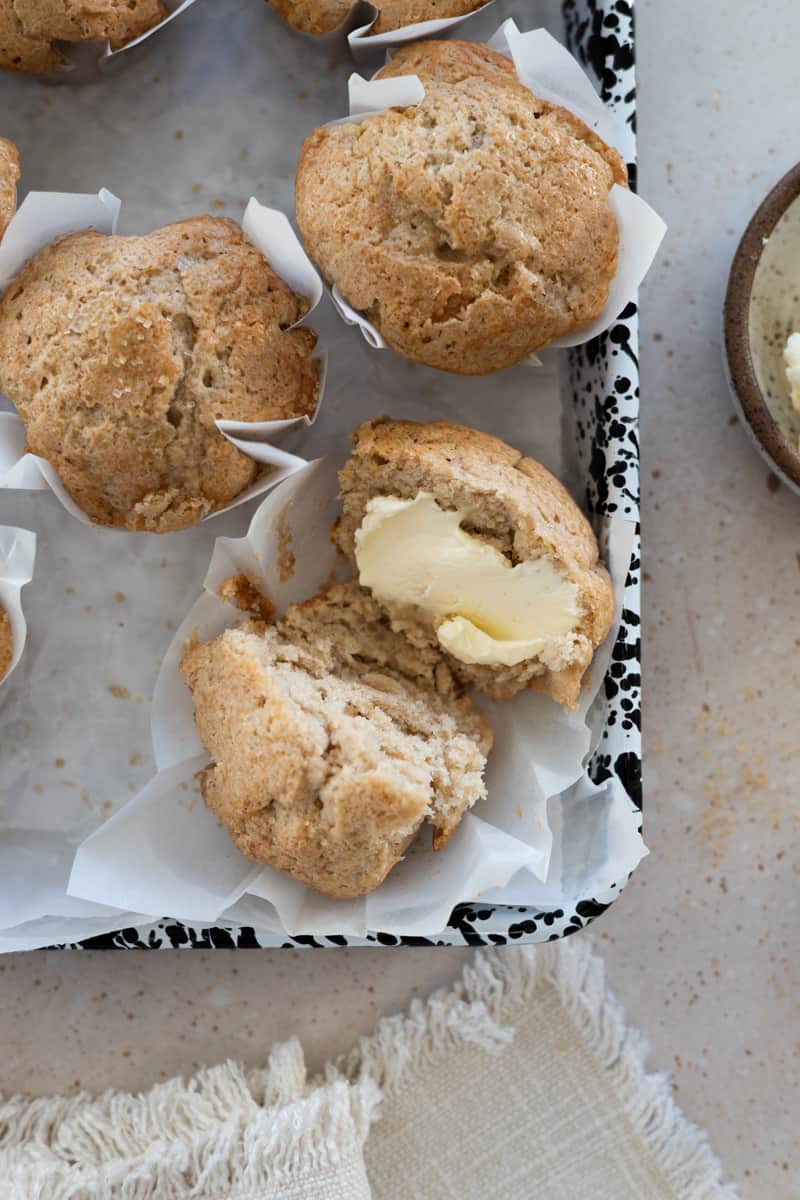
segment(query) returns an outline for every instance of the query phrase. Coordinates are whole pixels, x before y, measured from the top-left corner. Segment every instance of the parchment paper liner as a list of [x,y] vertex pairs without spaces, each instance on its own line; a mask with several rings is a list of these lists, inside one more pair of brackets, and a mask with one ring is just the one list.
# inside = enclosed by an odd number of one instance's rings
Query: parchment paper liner
[[37,538],[34,532],[16,527],[0,525],[0,605],[7,613],[10,620],[12,636],[12,657],[10,666],[0,682],[0,705],[7,692],[7,686],[22,657],[27,637],[27,628],[22,605],[21,590],[33,577]]
[[193,5],[196,0],[162,0],[169,13],[163,20],[144,33],[114,51],[109,41],[86,41],[76,42],[56,41],[55,44],[65,63],[52,71],[37,73],[34,77],[48,83],[65,84],[81,84],[98,80],[113,70],[123,66],[133,56],[131,52],[145,43]]
[[[105,188],[96,195],[30,192],[10,223],[0,245],[0,295],[7,288],[29,257],[58,236],[91,228],[108,234],[115,233],[121,202]],[[228,504],[202,519],[208,520],[265,493],[307,460],[285,451],[273,443],[289,430],[314,423],[324,394],[327,358],[319,343],[314,355],[319,364],[319,391],[317,407],[311,416],[260,422],[216,421],[217,428],[235,446],[257,462],[273,468]],[[323,294],[321,281],[285,215],[251,198],[244,212],[242,228],[277,273],[295,292],[307,298],[310,310],[297,325],[307,325]],[[68,494],[53,466],[44,458],[25,452],[25,426],[9,402],[0,395],[0,489],[51,490],[67,510],[86,526],[94,524]]]
[[[623,151],[625,142],[615,117],[601,101],[587,76],[568,50],[543,29],[521,33],[513,20],[506,20],[488,43],[493,49],[511,58],[521,80],[541,98],[569,109],[609,144]],[[610,288],[606,304],[598,317],[575,333],[552,340],[547,347],[568,347],[582,344],[609,328],[636,294],[653,260],[666,231],[665,223],[644,200],[627,188],[614,184],[609,195],[609,202],[619,227],[619,250],[617,271]],[[349,116],[329,124],[354,123],[393,107],[406,107],[418,104],[424,95],[424,88],[419,78],[411,75],[381,80],[367,80],[354,73],[349,80]],[[375,349],[386,349],[386,343],[376,328],[344,299],[334,284],[331,294],[335,306],[345,321],[359,327],[367,343]]]
[[[599,694],[619,622],[623,587],[630,559],[633,526],[615,518],[607,526],[607,557],[618,599],[613,632],[596,657],[578,709],[570,714],[543,696],[526,693],[501,706],[478,697],[495,730],[496,740],[488,771],[489,797],[466,815],[447,849],[435,856],[430,849],[430,831],[425,829],[406,857],[370,897],[352,901],[327,900],[287,876],[245,860],[201,800],[196,775],[210,761],[195,730],[191,697],[177,669],[188,637],[205,640],[242,621],[242,614],[218,598],[219,584],[240,571],[253,577],[278,610],[315,592],[337,566],[328,532],[338,512],[336,460],[330,457],[312,462],[279,485],[260,505],[244,539],[218,538],[201,595],[178,630],[164,659],[154,693],[151,730],[158,773],[143,790],[82,843],[77,852],[68,890],[71,896],[132,911],[163,913],[188,921],[214,922],[235,905],[259,900],[263,919],[290,933],[362,934],[368,929],[420,935],[442,929],[454,905],[492,890],[495,900],[521,871],[525,890],[561,896],[564,861],[573,872],[591,870],[597,887],[620,885],[646,851],[638,831],[638,818],[615,780],[598,789],[585,778],[584,764],[600,733],[604,702]],[[583,820],[569,840],[588,840],[592,849],[573,857],[553,841],[553,827],[563,841],[560,822],[547,817],[555,798],[565,793],[577,804],[596,796],[597,821]],[[280,559],[289,529],[296,566],[291,578],[281,582]]]

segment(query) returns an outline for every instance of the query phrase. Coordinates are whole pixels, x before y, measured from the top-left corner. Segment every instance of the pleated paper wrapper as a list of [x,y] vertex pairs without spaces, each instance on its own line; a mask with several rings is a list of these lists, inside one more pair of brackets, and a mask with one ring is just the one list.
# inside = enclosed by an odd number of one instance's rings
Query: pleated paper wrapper
[[[30,192],[11,221],[0,245],[0,295],[5,291],[29,257],[61,235],[92,229],[111,235],[115,232],[122,202],[105,189],[95,195],[63,193]],[[319,372],[318,404],[312,416],[260,422],[216,421],[217,428],[238,449],[269,470],[231,502],[204,518],[208,520],[263,494],[305,463],[305,459],[286,452],[277,444],[287,432],[312,425],[323,399],[327,364],[326,353],[318,347],[315,354]],[[297,325],[312,325],[312,315],[322,296],[322,284],[285,215],[250,198],[242,219],[242,228],[279,277],[308,302],[309,310]],[[62,483],[54,466],[43,458],[25,451],[25,426],[10,401],[0,396],[0,489],[50,490],[70,513],[87,526],[92,524],[88,516],[78,507]]]
[[150,29],[115,49],[108,40],[72,42],[59,41],[55,43],[64,61],[62,65],[51,71],[38,74],[37,78],[49,83],[64,84],[82,84],[96,81],[128,64],[144,49],[149,42],[191,7],[196,0],[162,0],[168,15]]
[[22,601],[22,589],[32,580],[36,551],[36,534],[32,531],[15,527],[0,525],[0,606],[7,614],[10,622],[12,641],[12,655],[10,664],[4,676],[0,681],[0,705],[8,694],[11,686],[13,673],[21,661],[27,638],[27,630]]
[[[543,29],[522,33],[513,20],[506,20],[487,44],[513,61],[520,80],[540,98],[570,110],[607,143],[621,150],[625,140],[613,114],[605,107],[585,73],[568,50]],[[578,346],[608,329],[633,299],[650,266],[667,229],[663,221],[642,198],[620,184],[614,184],[608,198],[619,228],[618,267],[601,314],[575,333],[551,341],[550,347]],[[419,104],[424,95],[424,85],[416,75],[367,80],[354,73],[349,82],[349,117],[331,124],[358,122],[391,108],[403,108]],[[367,343],[375,349],[385,349],[387,344],[373,324],[345,300],[334,284],[330,294],[343,320],[358,326]],[[529,361],[538,366],[535,354]]]

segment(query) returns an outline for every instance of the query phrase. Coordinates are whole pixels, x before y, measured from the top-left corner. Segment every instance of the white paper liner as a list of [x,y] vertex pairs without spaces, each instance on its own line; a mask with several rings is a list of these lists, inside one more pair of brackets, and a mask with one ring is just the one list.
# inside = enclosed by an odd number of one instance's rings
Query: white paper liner
[[0,681],[0,704],[10,682],[12,674],[19,663],[25,646],[27,631],[21,596],[22,588],[32,579],[36,552],[36,534],[29,530],[8,526],[0,526],[0,607],[6,611],[10,621],[12,637],[12,656],[10,665],[5,675]]
[[[242,621],[242,614],[217,596],[221,582],[242,571],[254,579],[278,611],[313,594],[338,567],[329,532],[338,512],[337,460],[331,457],[313,462],[282,483],[260,504],[244,539],[217,539],[202,594],[178,629],[163,662],[152,701],[152,735],[158,773],[143,791],[83,842],[77,852],[69,884],[69,895],[105,905],[205,922],[230,918],[229,907],[253,897],[269,903],[261,915],[274,911],[277,929],[290,933],[362,935],[369,929],[404,935],[433,933],[444,927],[455,904],[491,892],[497,899],[517,874],[562,896],[561,871],[571,848],[554,845],[553,798],[585,785],[584,764],[596,741],[598,695],[612,653],[633,539],[633,526],[615,518],[608,525],[607,559],[618,597],[613,630],[597,654],[578,708],[570,714],[543,696],[525,693],[502,705],[477,698],[494,726],[495,744],[487,772],[488,797],[465,817],[445,851],[432,854],[429,829],[423,832],[404,859],[370,897],[349,901],[328,900],[280,872],[258,867],[239,854],[223,828],[202,804],[196,776],[209,760],[195,727],[191,697],[178,669],[187,638],[205,640]],[[621,839],[611,817],[604,823],[584,821],[614,880],[624,880],[645,852],[640,837]],[[288,529],[296,563],[293,577],[282,582],[276,565]],[[582,825],[575,836],[586,839]]]
[[[626,142],[614,115],[606,108],[583,70],[567,49],[542,28],[522,33],[510,18],[504,22],[487,45],[511,59],[521,80],[541,98],[569,109],[608,143],[622,150]],[[650,267],[666,231],[666,224],[645,201],[627,188],[614,184],[610,192],[609,202],[618,224],[619,234],[618,265],[605,306],[597,318],[574,333],[551,341],[548,345],[562,348],[582,344],[609,328],[636,294]],[[425,89],[417,76],[403,76],[382,80],[367,80],[355,74],[349,81],[349,117],[330,123],[341,124],[363,120],[368,116],[395,107],[401,108],[418,104]],[[386,349],[386,343],[376,328],[346,301],[335,286],[330,290],[334,304],[347,324],[356,325],[369,345],[375,349]]]
[[79,84],[95,80],[112,69],[123,64],[131,51],[145,43],[193,5],[196,0],[164,0],[165,7],[170,11],[162,21],[114,51],[109,41],[56,42],[58,49],[64,59],[64,64],[48,72],[41,73],[38,77],[50,82]]
[[[0,295],[10,284],[26,261],[41,248],[64,234],[90,229],[109,234],[115,233],[121,206],[120,200],[104,188],[96,195],[30,192],[11,221],[0,244]],[[318,346],[313,356],[319,367],[318,404],[313,414],[292,419],[257,422],[218,420],[215,425],[242,453],[272,469],[228,504],[202,518],[207,521],[265,493],[307,461],[283,450],[273,442],[290,430],[313,425],[322,402],[326,382],[327,356]],[[278,210],[267,208],[251,197],[243,215],[242,228],[279,277],[309,302],[309,312],[291,328],[308,324],[324,292],[320,279],[286,216]],[[0,396],[0,489],[51,490],[66,510],[89,527],[94,523],[73,501],[53,466],[43,458],[26,452],[24,423],[7,400]]]
[[118,910],[107,910],[106,915],[99,906],[84,905],[86,912],[93,915],[58,916],[54,917],[44,916],[0,931],[0,954],[47,948],[93,938],[128,927],[140,927],[147,922],[142,914],[128,913],[120,914]]

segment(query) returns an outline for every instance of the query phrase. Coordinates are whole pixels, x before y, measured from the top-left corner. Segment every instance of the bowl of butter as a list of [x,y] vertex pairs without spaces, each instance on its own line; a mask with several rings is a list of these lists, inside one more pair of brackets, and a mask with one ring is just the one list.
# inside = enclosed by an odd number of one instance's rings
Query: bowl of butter
[[800,163],[780,180],[755,212],[736,251],[729,276],[724,309],[724,338],[727,370],[734,402],[747,432],[776,473],[788,487],[800,494]]

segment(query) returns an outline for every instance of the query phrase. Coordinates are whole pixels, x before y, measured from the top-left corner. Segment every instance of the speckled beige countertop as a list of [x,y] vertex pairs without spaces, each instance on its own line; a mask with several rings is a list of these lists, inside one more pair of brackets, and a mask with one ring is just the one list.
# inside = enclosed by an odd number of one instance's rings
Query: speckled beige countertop
[[[746,1200],[789,1200],[800,1195],[800,1048],[797,853],[800,842],[800,501],[772,479],[732,416],[720,364],[720,311],[726,273],[738,235],[759,199],[798,155],[796,98],[800,11],[797,0],[774,0],[767,8],[722,0],[639,0],[640,134],[643,190],[669,221],[672,235],[644,291],[642,340],[645,582],[646,835],[652,851],[620,901],[593,929],[613,986],[634,1021],[653,1037],[652,1066],[672,1071],[676,1093],[689,1116],[704,1125]],[[472,952],[466,950],[355,950],[319,952],[34,953],[0,960],[0,1087],[42,1093],[60,1089],[146,1086],[153,1081],[231,1056],[258,1063],[274,1040],[299,1033],[313,1067],[371,1027],[375,1018],[452,977]]]

